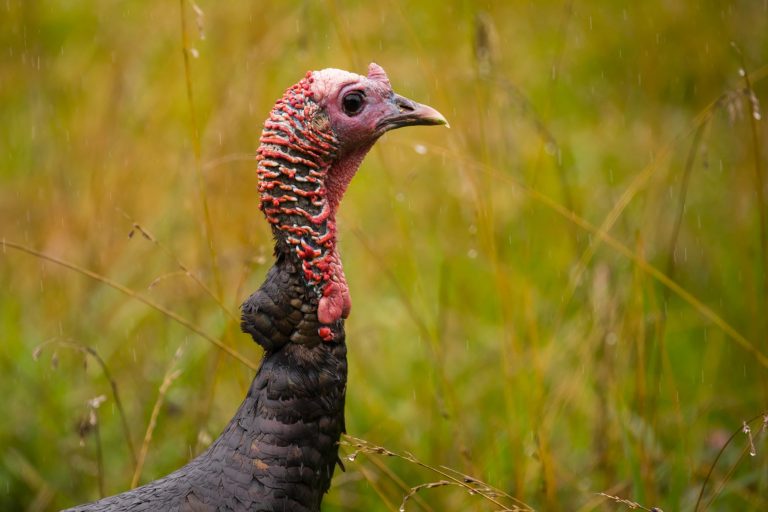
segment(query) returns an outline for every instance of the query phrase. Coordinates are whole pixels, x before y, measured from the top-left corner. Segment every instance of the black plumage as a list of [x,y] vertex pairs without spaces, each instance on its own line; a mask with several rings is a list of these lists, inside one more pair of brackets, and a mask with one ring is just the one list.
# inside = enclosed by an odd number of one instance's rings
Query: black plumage
[[383,69],[371,63],[367,77],[333,69],[312,72],[288,90],[274,106],[264,127],[258,152],[260,205],[275,235],[275,262],[261,287],[243,303],[241,328],[265,349],[264,358],[245,399],[218,439],[201,455],[170,475],[125,493],[69,509],[73,511],[278,511],[317,512],[331,481],[338,458],[338,441],[344,429],[344,407],[347,373],[344,321],[352,305],[336,244],[336,210],[346,188],[368,150],[385,131],[406,126],[448,124],[439,112],[395,94]]
[[280,253],[265,282],[242,306],[242,328],[265,346],[265,356],[244,401],[219,438],[202,454],[185,466],[163,478],[128,492],[68,510],[86,512],[126,510],[139,511],[318,511],[322,497],[328,489],[337,462],[338,440],[344,429],[344,405],[347,368],[345,338],[342,322],[335,326],[334,342],[323,342],[318,335],[317,296],[309,295],[297,266],[287,254]]

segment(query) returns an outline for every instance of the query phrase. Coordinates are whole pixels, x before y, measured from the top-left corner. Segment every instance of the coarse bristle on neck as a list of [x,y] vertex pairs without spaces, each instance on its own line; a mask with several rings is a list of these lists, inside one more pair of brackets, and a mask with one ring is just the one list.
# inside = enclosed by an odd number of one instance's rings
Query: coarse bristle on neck
[[[260,206],[272,227],[276,242],[276,252],[285,252],[288,257],[298,259],[307,284],[320,300],[322,306],[318,308],[318,318],[322,324],[333,324],[348,313],[349,301],[347,288],[336,246],[335,210],[339,201],[330,202],[326,184],[329,172],[337,157],[339,144],[329,127],[329,120],[322,112],[312,93],[313,74],[309,72],[301,81],[288,89],[272,110],[265,124],[258,153],[258,172],[261,201]],[[328,342],[334,338],[331,327],[321,327],[319,335]]]
[[394,92],[385,71],[375,63],[370,63],[367,76],[331,68],[311,72],[284,93],[274,106],[265,124],[258,153],[258,168],[260,205],[272,227],[276,240],[276,254],[292,265],[300,267],[303,283],[313,297],[317,299],[316,319],[322,326],[317,332],[324,341],[332,341],[339,322],[348,316],[351,306],[349,293],[336,244],[336,212],[343,195],[366,154],[382,134],[390,130],[407,126],[426,125],[447,125],[445,118],[433,108],[417,103]]

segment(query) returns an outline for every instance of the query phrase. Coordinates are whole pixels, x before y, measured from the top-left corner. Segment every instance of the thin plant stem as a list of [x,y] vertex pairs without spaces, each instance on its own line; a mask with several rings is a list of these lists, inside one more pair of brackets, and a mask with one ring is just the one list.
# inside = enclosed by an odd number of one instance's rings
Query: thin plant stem
[[216,338],[210,335],[191,322],[165,307],[139,294],[127,287],[111,279],[84,268],[51,255],[35,250],[24,245],[2,239],[0,245],[4,249],[11,248],[70,269],[113,288],[132,298],[137,300],[154,309],[210,342],[220,349],[252,370],[257,370],[257,365],[235,350],[226,345]]
[[145,462],[149,447],[161,408],[168,390],[173,381],[181,374],[181,370],[175,368],[183,351],[179,348],[174,355],[167,369],[159,389],[157,398],[154,405],[146,431],[142,445],[139,452],[138,462],[131,481],[131,488],[135,488],[138,484],[139,479]]
[[54,344],[79,351],[87,356],[89,355],[97,362],[110,385],[111,391],[120,417],[124,435],[130,454],[133,468],[135,469],[137,461],[135,449],[127,420],[127,418],[119,392],[117,382],[113,379],[106,363],[95,349],[89,346],[66,340],[53,339],[44,342],[37,346],[33,353],[33,357],[37,357],[42,349],[47,345]]
[[[700,489],[696,503],[693,510],[695,512],[699,512],[699,508],[701,504],[706,487],[711,478],[715,468],[726,449],[739,435],[743,434],[743,426],[740,427],[734,431],[718,452],[708,471],[708,472]],[[746,421],[745,424],[750,425],[758,419],[763,419],[764,422],[767,413],[761,413]],[[702,510],[706,510],[712,502],[712,499],[711,499]]]
[[99,497],[102,498],[106,495],[105,489],[103,456],[102,443],[100,432],[100,427],[98,419],[98,413],[96,409],[92,409],[92,414],[96,415],[96,419],[94,423],[94,433],[96,441],[97,455],[97,469],[99,493]]
[[[142,236],[164,252],[175,262],[182,274],[188,277],[206,293],[210,297],[214,300],[223,312],[233,321],[239,321],[229,308],[223,302],[219,295],[215,293],[193,272],[182,262],[178,256],[169,249],[163,246],[156,237],[141,225],[132,219],[127,213],[122,210],[118,209],[132,224],[132,230],[129,235],[129,237],[133,235],[134,231],[138,231]],[[152,287],[165,278],[169,277],[175,273],[167,274],[155,279],[149,286]]]
[[439,392],[438,403],[444,416],[450,415],[454,422],[460,435],[457,440],[461,445],[460,451],[465,452],[465,443],[462,430],[464,426],[461,415],[457,413],[457,400],[444,369],[445,365],[441,356],[439,332],[435,329],[430,329],[418,312],[410,297],[393,272],[380,257],[380,253],[373,248],[365,236],[363,231],[355,228],[353,231],[364,248],[370,255],[373,261],[379,265],[380,270],[387,277],[394,287],[409,316],[417,327],[421,336],[429,342],[429,355],[434,363],[438,380],[438,388]]
[[[746,72],[746,64],[744,56],[736,44],[732,43],[738,54],[741,62],[741,74],[743,78],[745,87],[745,109],[749,122],[751,137],[755,179],[756,197],[758,211],[760,243],[762,263],[763,304],[768,304],[768,207],[766,203],[768,199],[768,190],[762,168],[761,146],[758,126],[757,122],[761,117],[749,72]],[[768,330],[768,322],[765,326]]]
[[[383,462],[377,458],[369,458],[370,462],[375,466],[394,482],[403,492],[408,492],[409,488],[407,484]],[[433,509],[419,496],[417,495],[411,499],[423,509],[429,512]]]
[[222,283],[213,236],[213,230],[202,169],[202,149],[201,136],[196,111],[194,93],[191,75],[191,69],[190,56],[192,49],[187,25],[185,4],[187,0],[180,0],[180,14],[182,49],[187,97],[190,110],[190,135],[193,149],[194,163],[200,201],[202,206],[204,231],[207,242],[217,294],[221,299],[222,293]]
[[[725,92],[705,107],[695,118],[687,130],[674,138],[672,142],[664,146],[658,154],[648,166],[640,172],[625,190],[617,202],[601,224],[599,228],[601,232],[609,232],[624,210],[666,160],[671,156],[672,150],[678,142],[686,138],[692,133],[696,133],[701,126],[707,123],[716,110],[722,106],[728,96]],[[572,297],[591,259],[597,251],[599,240],[594,239],[582,255],[568,289],[564,296],[563,305],[567,304]],[[768,64],[753,73],[753,81],[757,82],[768,74]]]
[[[371,455],[381,455],[398,458],[418,466],[442,477],[453,485],[457,485],[472,495],[478,495],[497,506],[499,511],[534,511],[530,506],[506,493],[470,476],[443,466],[433,466],[423,462],[410,453],[401,454],[359,438],[344,434],[340,444],[350,447],[354,450],[346,459],[353,462],[360,453]],[[505,498],[514,502],[513,508],[503,504],[498,498]]]
[[623,498],[605,492],[601,492],[596,495],[614,502],[625,505],[631,509],[638,509],[643,510],[647,512],[653,512],[658,509],[652,508],[648,508],[634,501]]
[[431,489],[448,486],[456,486],[456,483],[446,480],[441,480],[434,482],[430,482],[417,485],[409,489],[403,498],[398,512],[405,512],[407,502],[411,499],[418,496],[418,493],[423,490]]
[[[667,249],[667,262],[665,273],[670,279],[674,279],[676,270],[676,250],[686,208],[688,192],[696,157],[707,129],[710,125],[711,115],[707,121],[699,125],[694,133],[684,166],[682,178],[678,195],[677,209]],[[655,354],[657,367],[670,368],[666,343],[667,309],[671,291],[670,287],[662,287],[661,314],[655,331],[657,343]],[[675,398],[674,402],[677,422],[680,427],[680,433],[684,434],[684,426],[679,400]],[[653,392],[650,396],[651,403],[649,410],[651,417],[655,417],[658,395]],[[656,389],[660,386],[661,372],[657,372],[657,379],[651,385],[651,389]],[[674,372],[667,371],[673,389],[677,389],[674,380]],[[686,436],[682,435],[680,443],[687,444]],[[677,397],[676,393],[672,395]]]
[[[702,137],[710,123],[704,122],[697,127],[687,156],[679,192],[677,206],[677,213],[675,217],[667,251],[667,261],[666,274],[673,279],[676,268],[676,262],[675,253],[685,211],[688,191],[693,168],[698,150],[701,144]],[[668,297],[668,292],[665,290],[665,301]]]
[[395,505],[387,495],[385,491],[381,486],[378,480],[372,472],[365,468],[361,466],[359,469],[361,473],[365,479],[374,491],[382,501],[385,505],[388,510],[395,510]]
[[[494,167],[487,166],[474,160],[468,159],[470,165],[493,173],[499,178],[507,181],[527,195],[531,199],[545,206],[579,227],[585,231],[595,236],[608,246],[624,256],[640,267],[639,268],[668,288],[676,295],[693,307],[703,316],[719,328],[730,338],[745,350],[753,355],[762,366],[768,368],[768,357],[757,349],[755,345],[712,309],[706,305],[699,299],[656,267],[637,254],[610,234],[569,210],[552,198],[528,187]],[[451,151],[440,148],[434,147],[435,152],[447,154]]]

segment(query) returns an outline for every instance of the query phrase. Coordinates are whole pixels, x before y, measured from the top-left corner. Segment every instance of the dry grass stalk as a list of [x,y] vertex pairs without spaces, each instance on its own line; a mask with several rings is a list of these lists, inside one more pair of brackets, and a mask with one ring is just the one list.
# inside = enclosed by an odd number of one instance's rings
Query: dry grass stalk
[[176,366],[183,352],[181,346],[174,355],[167,369],[163,380],[159,388],[158,395],[152,411],[143,442],[139,452],[137,465],[132,478],[131,484],[131,488],[135,488],[138,484],[153,434],[161,408],[168,390],[173,381],[180,376],[181,372]]

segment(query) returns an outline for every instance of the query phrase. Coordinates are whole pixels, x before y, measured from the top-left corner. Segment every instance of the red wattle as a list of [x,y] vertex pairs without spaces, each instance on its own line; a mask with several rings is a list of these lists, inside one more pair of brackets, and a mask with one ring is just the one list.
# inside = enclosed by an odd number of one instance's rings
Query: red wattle
[[322,296],[319,301],[318,308],[318,320],[324,324],[332,324],[341,318],[344,312],[344,295],[342,289],[338,283],[332,282],[324,287]]
[[334,334],[332,330],[328,327],[322,327],[318,329],[318,333],[321,338],[326,342],[331,342],[334,338]]

